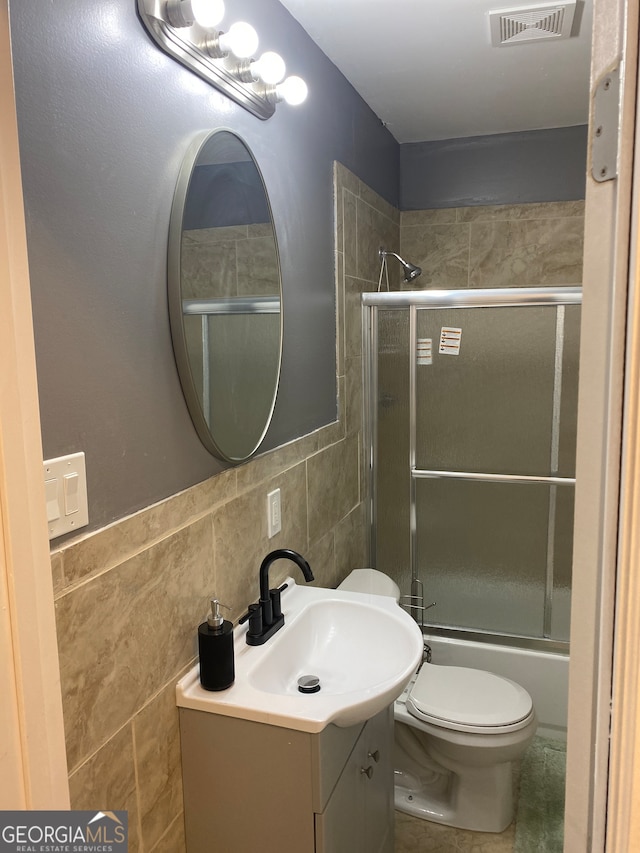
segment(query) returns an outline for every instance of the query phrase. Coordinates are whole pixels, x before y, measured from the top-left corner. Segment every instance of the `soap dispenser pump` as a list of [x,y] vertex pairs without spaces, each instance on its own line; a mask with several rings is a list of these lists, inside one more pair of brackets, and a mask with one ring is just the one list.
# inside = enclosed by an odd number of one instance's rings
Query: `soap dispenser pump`
[[200,681],[203,688],[212,691],[224,690],[232,685],[235,677],[233,624],[229,621],[224,620],[220,612],[221,603],[215,597],[211,602],[211,612],[208,616],[206,621],[199,625],[198,632],[199,655],[200,661]]

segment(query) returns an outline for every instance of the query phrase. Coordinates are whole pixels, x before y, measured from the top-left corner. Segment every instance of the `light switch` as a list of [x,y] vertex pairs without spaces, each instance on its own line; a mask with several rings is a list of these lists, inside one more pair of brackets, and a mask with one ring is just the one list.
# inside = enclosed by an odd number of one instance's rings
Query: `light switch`
[[45,481],[45,490],[47,510],[47,519],[49,523],[60,518],[60,507],[58,497],[58,483],[57,479],[49,479]]
[[79,512],[79,477],[77,472],[64,475],[64,510],[66,516]]
[[64,534],[82,527],[88,524],[88,509],[85,458],[84,453],[80,452],[44,461],[44,472],[49,538],[53,539]]

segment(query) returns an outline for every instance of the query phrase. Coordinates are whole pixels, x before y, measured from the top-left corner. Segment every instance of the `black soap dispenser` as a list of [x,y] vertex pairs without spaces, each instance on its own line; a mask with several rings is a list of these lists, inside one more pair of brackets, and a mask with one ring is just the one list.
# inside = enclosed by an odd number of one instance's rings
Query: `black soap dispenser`
[[232,685],[235,677],[234,656],[234,643],[233,626],[230,621],[224,620],[220,612],[220,602],[216,599],[211,599],[211,612],[206,622],[199,625],[198,632],[199,655],[200,661],[200,681],[203,688],[212,691],[224,690]]

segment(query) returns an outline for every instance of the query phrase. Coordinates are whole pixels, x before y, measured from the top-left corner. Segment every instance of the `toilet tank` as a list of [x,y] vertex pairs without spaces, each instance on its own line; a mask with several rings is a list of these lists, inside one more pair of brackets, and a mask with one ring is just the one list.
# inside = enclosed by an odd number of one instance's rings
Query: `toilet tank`
[[392,597],[399,603],[400,591],[396,583],[384,573],[372,568],[364,568],[362,569],[355,569],[339,584],[338,589],[346,591],[361,592]]

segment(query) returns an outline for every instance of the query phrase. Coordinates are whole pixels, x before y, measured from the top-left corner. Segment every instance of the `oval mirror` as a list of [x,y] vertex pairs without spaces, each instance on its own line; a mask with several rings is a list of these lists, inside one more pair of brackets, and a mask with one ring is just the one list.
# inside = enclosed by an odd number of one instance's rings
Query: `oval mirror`
[[197,139],[185,157],[178,181],[171,216],[168,265],[170,323],[176,361],[186,402],[200,439],[211,453],[233,463],[244,461],[256,452],[271,421],[279,379],[282,335],[281,288],[279,256],[269,201],[263,178],[248,146],[234,132],[219,130]]

